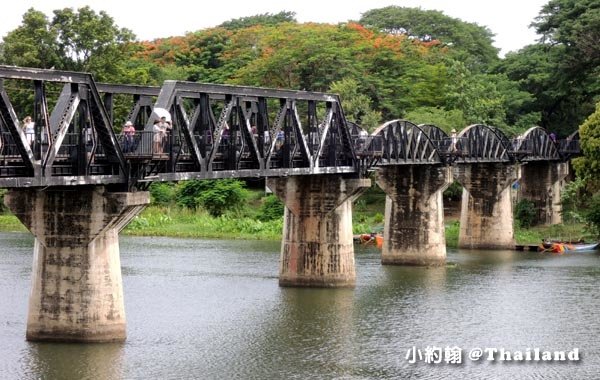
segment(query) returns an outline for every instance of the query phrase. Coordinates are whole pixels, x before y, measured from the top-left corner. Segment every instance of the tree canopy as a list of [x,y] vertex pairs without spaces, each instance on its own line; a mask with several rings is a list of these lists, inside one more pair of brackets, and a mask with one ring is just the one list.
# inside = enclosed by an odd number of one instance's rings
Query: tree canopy
[[54,16],[51,21],[41,12],[31,8],[24,14],[22,25],[7,34],[3,39],[2,62],[6,64],[34,67],[93,72],[99,80],[111,80],[120,79],[127,76],[124,69],[124,63],[129,57],[128,50],[135,37],[130,30],[116,26],[113,19],[105,12],[101,11],[97,13],[88,6],[84,6],[76,11],[71,8],[66,8],[54,11]]
[[218,26],[226,29],[233,30],[246,28],[258,25],[274,25],[286,22],[296,22],[295,16],[295,12],[283,11],[275,14],[267,13],[252,16],[233,19],[222,23]]
[[598,42],[600,38],[600,2],[596,0],[551,0],[542,9],[540,14],[532,24],[541,36],[538,44],[528,46],[516,53],[510,54],[498,65],[498,71],[506,74],[510,79],[519,83],[521,90],[531,93],[535,101],[527,105],[529,111],[540,113],[542,127],[565,136],[576,130],[578,125],[594,110],[594,104],[598,100],[600,89],[600,48]]
[[473,123],[491,124],[512,135],[538,124],[562,136],[570,134],[592,112],[599,96],[600,82],[598,45],[600,16],[599,0],[550,0],[533,24],[542,37],[539,42],[500,59],[494,46],[492,32],[486,27],[456,19],[437,11],[392,6],[366,11],[359,21],[336,24],[298,23],[293,12],[266,13],[229,20],[216,27],[199,30],[185,35],[138,42],[131,31],[118,27],[106,12],[97,13],[89,8],[55,10],[52,19],[32,8],[24,14],[22,24],[6,36],[0,46],[0,62],[5,64],[92,72],[98,80],[110,82],[159,85],[166,79],[338,92],[350,119],[370,129],[385,120],[408,117],[424,123],[435,122],[447,130]]
[[440,41],[443,45],[452,47],[451,52],[452,57],[465,63],[471,69],[479,70],[498,60],[498,49],[493,46],[493,33],[486,27],[447,16],[440,11],[396,6],[390,6],[366,11],[359,20],[360,24],[381,30],[386,33],[404,35],[424,41]]
[[600,192],[600,101],[596,105],[596,111],[588,117],[579,129],[581,146],[584,155],[574,160],[574,165],[578,175],[585,179],[589,190],[592,192]]

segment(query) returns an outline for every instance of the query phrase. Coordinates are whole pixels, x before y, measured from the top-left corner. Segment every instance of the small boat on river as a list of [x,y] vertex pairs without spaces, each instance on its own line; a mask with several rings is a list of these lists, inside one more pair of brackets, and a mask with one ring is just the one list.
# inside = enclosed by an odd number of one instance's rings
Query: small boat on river
[[355,241],[360,243],[361,244],[368,245],[372,244],[377,246],[377,248],[382,248],[383,240],[383,235],[382,235],[378,233],[372,233],[368,234],[365,234],[355,235],[354,238]]
[[562,254],[566,253],[585,252],[589,252],[594,251],[598,249],[600,245],[598,242],[592,243],[577,242],[575,243],[555,241],[546,241],[541,244],[542,252],[549,252]]

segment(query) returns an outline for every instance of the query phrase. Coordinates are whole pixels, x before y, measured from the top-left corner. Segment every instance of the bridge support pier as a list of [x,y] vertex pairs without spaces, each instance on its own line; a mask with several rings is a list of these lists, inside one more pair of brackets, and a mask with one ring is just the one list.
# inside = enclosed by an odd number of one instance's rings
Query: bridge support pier
[[338,175],[312,175],[308,176],[294,176],[283,178],[268,178],[267,185],[285,205],[284,226],[281,254],[279,282],[280,286],[311,287],[353,287],[356,280],[352,228],[352,203],[370,184],[370,179],[348,179]]
[[566,162],[530,162],[521,166],[520,192],[522,197],[534,202],[538,215],[539,222],[545,224],[558,224],[562,223],[562,206],[561,202],[562,182],[569,174],[569,164]]
[[446,256],[445,235],[442,193],[452,181],[452,172],[450,168],[437,166],[390,166],[378,168],[377,183],[387,195],[385,209],[384,240],[382,250],[382,264],[409,265],[441,265],[445,263]]
[[454,169],[454,178],[463,185],[459,239],[459,248],[504,249],[511,249],[515,247],[513,221],[513,215],[510,188],[512,183],[520,177],[519,166],[500,163],[480,163],[476,164],[458,164]]
[[128,193],[110,193],[101,186],[39,190],[31,189],[10,190],[5,196],[5,203],[35,237],[32,282],[29,304],[26,339],[32,341],[90,342],[123,341],[126,337],[126,325],[119,253],[118,232],[150,202],[148,192]]

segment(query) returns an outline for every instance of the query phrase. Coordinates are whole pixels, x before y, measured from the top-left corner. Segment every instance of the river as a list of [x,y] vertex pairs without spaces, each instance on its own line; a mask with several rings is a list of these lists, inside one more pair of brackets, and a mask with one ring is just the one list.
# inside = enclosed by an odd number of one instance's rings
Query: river
[[[600,374],[600,292],[600,256],[593,254],[555,256],[509,251],[449,251],[447,267],[433,268],[381,266],[377,248],[356,247],[357,286],[354,290],[280,288],[277,282],[279,242],[121,237],[121,257],[128,328],[128,341],[120,344],[77,344],[31,343],[25,341],[26,318],[31,269],[33,238],[28,234],[2,232],[0,250],[0,379],[388,379],[407,378],[430,379],[463,378],[592,379]],[[468,360],[469,351],[479,347],[512,350],[579,350],[579,362],[497,362]],[[410,362],[412,352],[425,352],[427,347],[459,347],[463,364]]]

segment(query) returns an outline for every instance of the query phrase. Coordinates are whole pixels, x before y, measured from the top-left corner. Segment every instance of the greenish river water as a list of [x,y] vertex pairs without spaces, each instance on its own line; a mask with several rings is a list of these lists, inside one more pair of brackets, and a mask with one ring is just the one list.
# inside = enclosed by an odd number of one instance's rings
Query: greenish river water
[[[1,233],[0,242],[0,379],[443,379],[452,378],[477,379],[594,379],[600,375],[600,295],[597,288],[600,278],[600,255],[553,256],[509,251],[449,251],[447,267],[429,268],[381,266],[378,249],[356,247],[357,285],[354,290],[279,288],[277,279],[279,243],[273,242],[121,237],[121,258],[129,339],[123,344],[77,344],[31,343],[25,341],[27,305],[30,282],[33,239],[29,234]],[[477,348],[563,350],[578,348],[580,360],[576,362],[505,362],[468,359],[468,353]],[[406,355],[420,350],[424,355],[427,347],[461,347],[463,364],[410,362]]]

